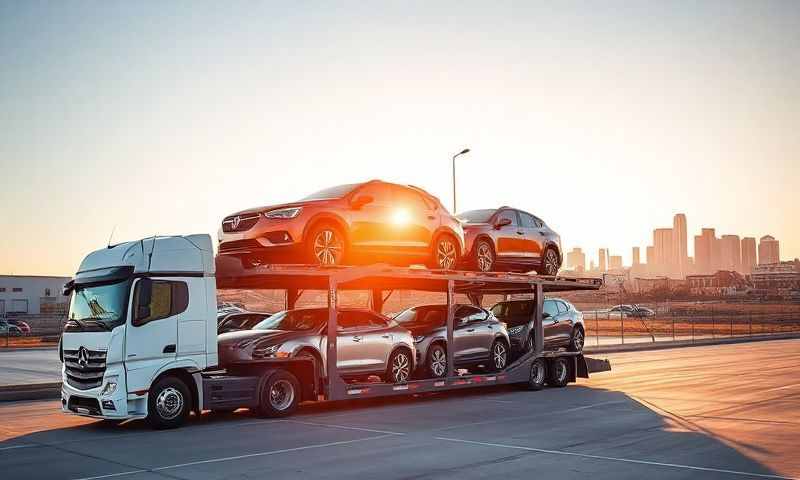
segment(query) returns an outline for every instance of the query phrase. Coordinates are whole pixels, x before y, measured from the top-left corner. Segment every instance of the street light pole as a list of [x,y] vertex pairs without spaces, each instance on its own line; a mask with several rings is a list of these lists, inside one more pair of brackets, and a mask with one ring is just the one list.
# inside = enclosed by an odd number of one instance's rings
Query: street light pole
[[453,191],[453,212],[454,216],[457,212],[456,193],[456,172],[455,161],[458,156],[465,154],[470,152],[470,149],[466,148],[460,152],[452,156],[452,169]]

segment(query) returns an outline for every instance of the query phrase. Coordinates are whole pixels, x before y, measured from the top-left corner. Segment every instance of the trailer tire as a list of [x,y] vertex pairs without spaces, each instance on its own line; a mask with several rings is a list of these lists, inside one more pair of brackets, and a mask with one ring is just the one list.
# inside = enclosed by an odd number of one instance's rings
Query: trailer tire
[[569,381],[569,369],[570,367],[566,357],[557,357],[551,360],[548,378],[548,385],[552,387],[563,387],[567,385]]
[[271,418],[288,416],[295,411],[299,402],[301,393],[300,385],[296,377],[291,373],[285,370],[278,370],[271,374],[263,384],[260,394],[258,411],[259,415]]
[[537,358],[532,361],[528,382],[524,385],[526,389],[532,391],[537,391],[542,389],[545,385],[548,376],[547,365],[543,358]]
[[147,420],[154,429],[168,429],[180,427],[187,419],[192,408],[192,398],[189,389],[182,380],[171,374],[162,378],[150,389],[148,399],[148,411]]

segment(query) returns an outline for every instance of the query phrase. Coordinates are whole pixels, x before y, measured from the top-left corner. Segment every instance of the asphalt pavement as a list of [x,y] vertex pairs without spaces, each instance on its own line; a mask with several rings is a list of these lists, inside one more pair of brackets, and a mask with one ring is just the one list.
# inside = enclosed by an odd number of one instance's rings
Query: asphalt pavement
[[565,388],[530,392],[507,386],[414,397],[353,401],[306,405],[290,418],[279,420],[261,419],[244,410],[228,415],[205,414],[191,419],[183,429],[152,432],[142,421],[113,425],[60,413],[58,401],[0,403],[0,472],[3,479],[64,479],[117,478],[121,479],[300,478],[396,479],[421,478],[571,478],[590,479],[651,478],[790,478],[800,476],[800,463],[795,448],[800,440],[800,339],[606,355],[614,369]]

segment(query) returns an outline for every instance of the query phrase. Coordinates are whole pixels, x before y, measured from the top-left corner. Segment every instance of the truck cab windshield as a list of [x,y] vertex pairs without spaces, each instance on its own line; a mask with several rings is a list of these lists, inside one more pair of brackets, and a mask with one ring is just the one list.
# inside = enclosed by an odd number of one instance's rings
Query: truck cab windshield
[[77,287],[73,293],[70,306],[67,326],[64,330],[73,330],[77,326],[77,330],[109,330],[125,322],[124,315],[129,291],[130,281],[125,281],[97,286]]

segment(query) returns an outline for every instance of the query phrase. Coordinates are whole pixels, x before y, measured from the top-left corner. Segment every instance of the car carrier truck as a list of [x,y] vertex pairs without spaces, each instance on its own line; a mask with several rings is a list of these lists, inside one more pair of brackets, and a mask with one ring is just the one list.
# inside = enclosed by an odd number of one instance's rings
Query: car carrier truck
[[[518,274],[463,272],[391,267],[383,265],[336,267],[301,265],[259,266],[247,268],[234,258],[215,257],[209,234],[157,237],[111,246],[92,252],[83,260],[74,278],[64,286],[64,294],[73,297],[59,348],[63,376],[61,400],[63,412],[109,420],[146,419],[156,428],[178,427],[195,411],[228,411],[243,407],[253,409],[266,416],[290,415],[301,402],[336,400],[408,394],[515,383],[536,391],[546,384],[559,387],[595,371],[611,369],[607,362],[588,359],[579,352],[545,352],[542,347],[542,300],[545,292],[599,288],[599,282]],[[447,375],[443,378],[411,380],[401,384],[343,381],[337,369],[337,298],[341,290],[370,291],[370,307],[380,313],[387,293],[400,289],[446,293],[448,306],[447,345],[453,345],[455,294],[464,294],[477,306],[486,294],[531,294],[538,302],[530,323],[535,333],[535,348],[498,372],[466,374],[453,370],[453,349],[447,348]],[[326,365],[323,372],[311,358],[273,358],[220,366],[217,347],[217,289],[279,289],[285,291],[286,309],[292,309],[303,291],[318,290],[326,292],[328,312]]]

